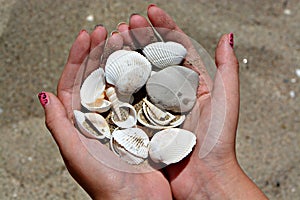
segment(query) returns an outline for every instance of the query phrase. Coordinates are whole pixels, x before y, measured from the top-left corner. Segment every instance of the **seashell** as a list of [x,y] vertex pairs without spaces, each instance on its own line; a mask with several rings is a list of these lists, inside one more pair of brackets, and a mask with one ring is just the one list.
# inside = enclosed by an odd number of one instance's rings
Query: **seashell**
[[110,102],[104,99],[105,83],[104,72],[102,68],[99,68],[91,73],[85,80],[82,85],[80,92],[81,104],[90,111],[103,112],[107,112],[110,108]]
[[193,148],[196,143],[196,136],[191,132],[183,129],[175,128],[166,129],[156,133],[152,138],[149,144],[149,156],[154,162],[159,163],[163,163],[167,165],[178,162],[187,156],[191,152]]
[[87,137],[93,139],[104,139],[106,138],[110,139],[111,135],[110,130],[108,124],[104,118],[100,115],[96,113],[84,113],[80,111],[76,110],[74,110],[74,115],[77,125],[82,133],[83,134]]
[[123,160],[130,164],[136,165],[141,164],[144,160],[145,159],[136,156],[127,151],[120,145],[115,141],[113,137],[112,137],[110,141],[110,145],[112,152]]
[[143,56],[137,52],[133,51],[122,50],[118,50],[113,53],[108,57],[107,62],[105,66],[106,81],[111,84],[115,86],[120,94],[126,95],[130,95],[138,91],[146,82],[150,76],[152,67],[150,62]]
[[137,115],[137,119],[139,122],[140,123],[145,126],[152,129],[159,130],[163,129],[172,128],[176,127],[180,125],[184,122],[185,118],[185,115],[181,115],[175,119],[176,120],[169,122],[171,123],[165,126],[159,125],[154,122],[149,120],[150,117],[149,116],[145,116],[148,114],[144,113],[143,108],[139,110]]
[[150,62],[157,67],[162,69],[168,66],[180,64],[186,55],[187,51],[184,46],[180,44],[175,42],[170,41],[168,42],[160,42],[152,43],[143,48],[143,53]]
[[143,106],[143,110],[146,115],[146,117],[150,117],[147,119],[154,122],[154,124],[163,125],[168,125],[172,120],[176,118],[175,116],[168,112],[165,112],[160,109],[150,102],[145,98],[142,100],[144,101]]
[[199,83],[199,78],[198,74],[194,71],[188,68],[181,66],[170,66],[162,70],[161,70],[150,77],[146,85],[146,89],[150,100],[158,107],[166,110],[170,110],[174,112],[183,113],[190,111],[193,107],[196,101],[196,96],[197,90]]
[[112,120],[118,127],[123,128],[129,128],[135,126],[137,122],[137,116],[136,111],[133,106],[128,103],[124,103],[119,101],[117,96],[113,87],[111,87],[107,89],[106,93],[108,97],[112,104],[113,110],[114,111],[111,118]]
[[112,133],[113,140],[114,139],[115,140],[117,144],[121,146],[127,151],[133,155],[138,157],[141,158],[147,158],[148,156],[148,151],[149,139],[147,135],[142,129],[136,128],[127,128],[129,129],[117,130]]

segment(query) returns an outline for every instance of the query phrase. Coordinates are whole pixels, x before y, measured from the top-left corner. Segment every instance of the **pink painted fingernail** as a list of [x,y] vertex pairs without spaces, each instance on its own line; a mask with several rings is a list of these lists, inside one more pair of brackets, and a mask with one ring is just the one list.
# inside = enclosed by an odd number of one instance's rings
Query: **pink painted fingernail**
[[234,37],[233,33],[230,33],[229,36],[229,43],[232,48],[234,47]]
[[42,106],[44,107],[49,104],[49,99],[48,95],[44,92],[40,92],[38,95],[39,100]]
[[154,4],[150,4],[148,7],[148,9],[152,7],[156,7],[158,5]]

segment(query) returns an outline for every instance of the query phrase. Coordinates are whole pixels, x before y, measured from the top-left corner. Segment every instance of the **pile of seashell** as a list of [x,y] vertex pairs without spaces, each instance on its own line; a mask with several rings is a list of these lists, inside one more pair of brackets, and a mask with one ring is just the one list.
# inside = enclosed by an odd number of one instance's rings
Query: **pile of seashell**
[[74,114],[78,128],[82,134],[89,138],[99,140],[103,143],[109,144],[111,150],[119,157],[128,163],[136,165],[142,163],[146,160],[167,165],[178,162],[188,155],[192,150],[196,142],[196,136],[191,132],[177,127],[181,125],[185,120],[185,116],[193,107],[196,101],[196,93],[199,83],[198,74],[192,70],[179,65],[183,60],[187,53],[186,49],[179,43],[171,42],[157,42],[148,45],[142,49],[142,54],[136,51],[120,50],[116,51],[109,56],[106,63],[105,68],[99,68],[92,72],[84,81],[80,90],[81,103],[84,111],[74,110]]

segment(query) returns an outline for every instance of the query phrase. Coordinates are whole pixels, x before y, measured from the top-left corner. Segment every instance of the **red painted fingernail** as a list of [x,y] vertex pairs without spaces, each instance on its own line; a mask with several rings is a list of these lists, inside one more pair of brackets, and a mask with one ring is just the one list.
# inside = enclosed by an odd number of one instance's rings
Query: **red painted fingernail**
[[44,92],[40,92],[38,95],[39,100],[42,106],[45,107],[48,103],[49,105],[49,99],[48,95]]
[[137,13],[132,13],[130,16],[130,18],[134,16],[135,15],[140,15]]
[[80,30],[80,31],[78,35],[80,35],[85,32],[88,32],[84,29]]
[[98,28],[99,27],[104,27],[104,25],[102,24],[99,24],[95,25],[94,29]]
[[229,36],[229,43],[232,48],[234,47],[234,37],[233,33],[230,33]]
[[148,9],[152,7],[156,7],[158,5],[154,4],[150,4],[148,7]]

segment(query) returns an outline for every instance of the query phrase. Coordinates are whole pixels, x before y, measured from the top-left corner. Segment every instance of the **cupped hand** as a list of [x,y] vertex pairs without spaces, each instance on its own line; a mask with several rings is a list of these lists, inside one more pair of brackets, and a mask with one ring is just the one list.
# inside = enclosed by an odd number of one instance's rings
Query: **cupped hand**
[[[46,124],[57,144],[66,166],[72,176],[86,191],[93,199],[131,199],[135,198],[140,199],[171,199],[172,195],[168,181],[160,171],[154,171],[147,173],[130,173],[114,169],[100,162],[87,150],[86,145],[94,145],[93,141],[86,138],[81,135],[74,126],[73,121],[73,108],[80,108],[79,95],[79,89],[83,79],[91,72],[103,64],[111,51],[119,49],[123,46],[123,39],[118,35],[112,35],[105,44],[107,33],[106,29],[98,25],[90,35],[84,30],[80,32],[71,48],[68,59],[60,79],[57,89],[57,97],[53,94],[44,92],[39,95],[40,99],[43,104],[45,110]],[[115,163],[121,163],[116,156],[111,156],[109,149],[97,141],[97,148],[103,156],[107,155],[112,158],[116,157]]]
[[[202,60],[190,39],[175,23],[170,16],[161,9],[154,5],[148,6],[148,16],[151,26],[144,17],[138,15],[134,15],[130,17],[129,25],[123,23],[117,28],[120,32],[125,33],[129,30],[132,34],[122,34],[128,46],[135,48],[141,48],[148,44],[156,41],[160,38],[165,41],[172,41],[180,43],[185,46],[188,52],[183,65],[196,71],[199,75],[199,86],[197,92],[197,100],[195,106],[186,119],[183,128],[191,131],[197,135],[197,144],[192,154],[180,162],[169,166],[165,170],[172,190],[173,196],[177,199],[224,199],[228,198],[241,199],[261,199],[266,197],[263,194],[242,171],[237,162],[235,151],[235,139],[238,121],[239,109],[239,85],[238,62],[233,49],[233,33],[226,34],[221,37],[216,49],[215,57],[215,61],[217,69],[213,79],[209,76]],[[152,28],[153,26],[160,36],[157,39],[155,32]]]

